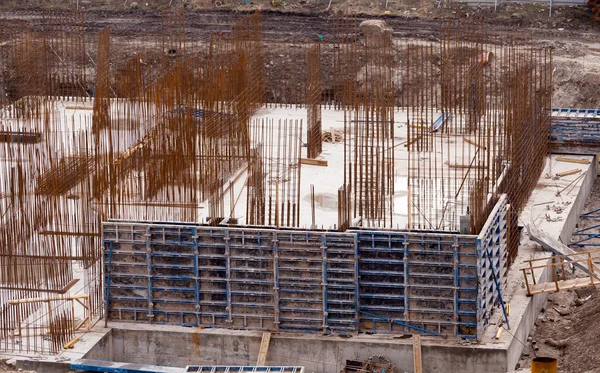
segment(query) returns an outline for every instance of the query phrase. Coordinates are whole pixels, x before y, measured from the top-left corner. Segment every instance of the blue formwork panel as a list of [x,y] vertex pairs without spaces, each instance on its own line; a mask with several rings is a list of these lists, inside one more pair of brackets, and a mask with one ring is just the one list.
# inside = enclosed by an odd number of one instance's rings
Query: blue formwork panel
[[358,320],[357,267],[357,248],[355,235],[345,233],[245,228],[213,227],[198,225],[132,223],[128,222],[108,222],[103,224],[106,308],[111,319],[177,325],[302,332],[343,333],[357,331]]
[[600,118],[600,109],[591,109],[569,108],[552,108],[552,117],[573,118]]
[[478,269],[477,276],[479,280],[478,295],[478,321],[477,330],[480,338],[494,311],[503,307],[501,297],[505,290],[507,285],[508,263],[508,253],[507,249],[508,231],[507,223],[508,219],[508,200],[504,194],[499,199],[491,212],[478,237]]
[[355,230],[344,233],[243,227],[214,227],[197,224],[178,224],[119,222],[103,222],[105,305],[108,317],[113,320],[192,326],[333,334],[364,332],[381,333],[417,333],[465,338],[480,338],[492,312],[497,307],[506,283],[507,260],[506,241],[506,200],[503,196],[497,204],[479,236],[419,231],[404,232],[392,231]]
[[564,117],[552,119],[551,142],[554,146],[562,147],[575,146],[600,147],[600,116],[589,117],[589,115],[581,117],[571,118]]
[[359,294],[360,330],[365,332],[380,333],[419,333],[435,335],[454,335],[467,338],[476,338],[477,312],[477,236],[449,234],[437,232],[408,232],[360,230],[355,232],[358,236],[360,289]]

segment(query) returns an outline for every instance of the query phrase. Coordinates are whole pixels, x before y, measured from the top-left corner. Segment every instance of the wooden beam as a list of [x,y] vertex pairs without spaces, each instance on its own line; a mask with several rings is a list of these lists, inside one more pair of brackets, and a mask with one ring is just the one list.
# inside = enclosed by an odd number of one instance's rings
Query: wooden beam
[[328,166],[328,162],[327,160],[323,160],[304,158],[300,158],[300,163],[306,165],[310,165],[327,167]]
[[449,162],[448,166],[449,168],[462,169],[485,169],[486,167],[487,166],[481,165],[476,165],[458,164],[450,164]]
[[467,143],[472,145],[480,149],[486,150],[487,149],[486,146],[480,144],[475,141],[470,139],[466,137],[463,137],[463,140]]
[[414,369],[414,373],[423,373],[422,365],[421,346],[421,336],[417,334],[413,335],[413,351]]
[[271,336],[271,332],[263,332],[261,342],[260,348],[257,361],[257,366],[264,366],[266,362],[267,355]]
[[45,230],[38,233],[41,235],[48,235],[67,236],[88,237],[93,237],[95,236],[99,238],[100,234],[96,232],[87,232],[65,231],[53,231]]
[[590,164],[591,162],[590,160],[582,159],[578,159],[563,157],[557,157],[556,160],[561,162],[565,162],[583,164]]
[[79,336],[77,336],[68,342],[63,345],[64,349],[72,349],[74,348],[74,344],[78,342],[79,340]]
[[75,295],[71,295],[51,297],[31,298],[19,299],[13,300],[9,300],[7,304],[21,304],[30,303],[43,302],[56,301],[67,300],[84,299],[88,299],[90,296],[83,294]]
[[496,336],[495,334],[495,339],[498,340],[500,339],[503,331],[504,330],[502,326],[500,326],[497,331]]
[[[18,287],[4,286],[0,286],[0,290],[14,290],[21,291],[40,292],[47,293],[64,294],[74,286],[80,279],[73,279],[61,289],[50,289],[36,288]],[[65,260],[77,260],[78,257],[57,257],[57,259]],[[30,258],[38,258],[34,256],[30,256]],[[6,256],[8,255],[0,255],[0,257]]]
[[556,176],[561,177],[567,176],[575,174],[582,172],[582,170],[580,169],[573,169],[571,170],[570,170],[562,172],[556,174]]

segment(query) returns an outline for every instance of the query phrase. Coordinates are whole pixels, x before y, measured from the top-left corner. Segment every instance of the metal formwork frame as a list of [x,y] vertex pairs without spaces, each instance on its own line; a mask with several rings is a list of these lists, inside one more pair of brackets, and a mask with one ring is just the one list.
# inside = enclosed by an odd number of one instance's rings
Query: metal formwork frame
[[481,339],[483,332],[488,324],[495,307],[498,306],[505,312],[502,296],[506,288],[507,283],[508,263],[508,253],[507,249],[508,231],[508,212],[510,208],[506,195],[501,195],[489,216],[482,230],[477,239],[478,271],[477,275],[479,279],[477,333],[479,339]]
[[583,146],[597,148],[600,141],[600,115],[593,117],[580,117],[576,118],[566,117],[556,117],[552,118],[552,123],[551,142],[554,147],[567,146]]
[[315,333],[353,333],[357,332],[392,333],[401,332],[480,339],[494,309],[500,306],[508,269],[507,239],[509,207],[506,196],[501,195],[479,235],[464,235],[430,231],[391,231],[355,230],[344,233],[244,227],[208,226],[197,224],[137,223],[112,221],[103,223],[105,294],[107,313],[111,319],[179,325]]
[[344,233],[245,228],[214,227],[198,225],[179,225],[109,222],[103,224],[106,289],[106,306],[112,319],[193,326],[223,327],[304,332],[343,333],[356,331],[358,298],[356,282],[357,277],[356,236]]
[[[448,234],[436,232],[414,232],[368,231],[354,231],[358,236],[359,243],[360,309],[360,331],[383,333],[405,332],[410,333],[417,331],[425,334],[438,335],[454,335],[465,338],[476,338],[477,294],[477,242],[475,236]],[[382,304],[381,300],[386,300],[386,304]]]
[[600,118],[600,109],[591,109],[569,108],[552,108],[552,117],[583,118]]

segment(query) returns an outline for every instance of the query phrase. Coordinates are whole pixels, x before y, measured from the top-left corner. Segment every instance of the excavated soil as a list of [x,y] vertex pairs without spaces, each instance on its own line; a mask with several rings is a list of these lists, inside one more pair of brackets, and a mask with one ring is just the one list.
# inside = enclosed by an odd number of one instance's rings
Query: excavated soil
[[[115,70],[124,65],[133,52],[143,50],[150,55],[159,51],[157,38],[161,33],[161,18],[164,11],[170,9],[185,9],[185,23],[187,38],[197,45],[208,43],[211,32],[229,32],[232,22],[251,11],[261,10],[263,14],[263,35],[267,53],[267,74],[271,98],[277,96],[276,87],[282,82],[288,82],[287,86],[304,85],[304,76],[297,74],[300,64],[304,62],[306,46],[319,40],[325,45],[323,49],[323,82],[325,90],[331,89],[333,71],[327,70],[333,56],[334,19],[347,11],[359,21],[383,17],[392,29],[395,40],[418,40],[437,41],[442,20],[474,18],[482,19],[489,33],[501,36],[509,32],[530,36],[532,45],[551,45],[554,49],[554,107],[600,108],[600,44],[597,37],[600,33],[600,23],[594,23],[585,7],[553,7],[553,16],[549,18],[549,8],[542,4],[502,4],[495,11],[493,7],[472,7],[457,3],[438,6],[441,2],[430,0],[407,0],[389,1],[385,9],[385,1],[335,0],[329,9],[325,0],[298,0],[280,1],[279,6],[271,6],[271,0],[221,0],[159,0],[139,1],[138,9],[130,8],[132,1],[114,0],[79,0],[79,6],[86,9],[86,32],[90,39],[90,53],[93,57],[95,35],[109,25],[114,43],[111,61]],[[73,0],[8,0],[0,2],[0,19],[13,22],[39,19],[46,9],[65,9],[73,6]]]
[[[600,308],[600,292],[595,286],[581,289],[562,291],[550,295],[546,307],[535,322],[535,327],[527,341],[520,364],[523,372],[528,370],[530,360],[536,356],[552,357],[558,359],[558,373],[600,373]],[[583,212],[593,211],[600,208],[600,182],[596,182],[584,207]],[[580,219],[577,229],[583,229],[598,224],[598,219]],[[578,251],[591,249],[572,246],[573,249]],[[599,243],[600,239],[596,238],[589,242],[595,244]],[[586,275],[577,271],[576,276],[581,277]],[[589,230],[592,234],[600,231],[596,230]],[[580,235],[573,239],[581,239]]]
[[535,323],[536,327],[528,340],[521,365],[527,367],[530,359],[536,356],[552,357],[558,359],[558,373],[600,373],[600,324],[597,320],[600,316],[600,292],[593,287],[573,291],[569,290],[554,294],[549,297],[548,304]]

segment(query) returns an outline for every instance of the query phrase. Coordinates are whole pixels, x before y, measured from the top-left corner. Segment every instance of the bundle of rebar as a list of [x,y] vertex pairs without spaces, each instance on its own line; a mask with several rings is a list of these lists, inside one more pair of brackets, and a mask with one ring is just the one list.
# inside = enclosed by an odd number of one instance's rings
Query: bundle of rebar
[[321,110],[321,104],[322,100],[321,93],[321,57],[320,44],[317,44],[310,48],[307,54],[307,68],[306,91],[307,123],[307,158],[315,158],[320,155],[322,148],[322,133]]

